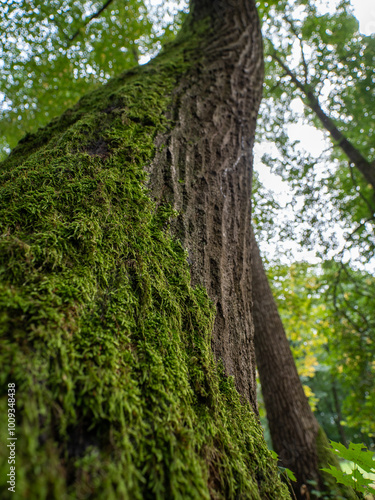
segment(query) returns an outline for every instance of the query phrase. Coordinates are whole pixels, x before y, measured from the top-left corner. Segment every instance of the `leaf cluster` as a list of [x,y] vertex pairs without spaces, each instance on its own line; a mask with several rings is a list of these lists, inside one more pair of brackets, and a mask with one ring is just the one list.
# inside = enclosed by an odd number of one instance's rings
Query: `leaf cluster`
[[[171,40],[182,22],[181,14],[168,4],[163,12],[152,8],[142,0],[89,0],[54,0],[47,2],[18,0],[13,2],[0,2],[0,58],[1,64],[0,87],[3,117],[0,123],[1,149],[2,158],[14,146],[23,135],[34,131],[77,102],[82,95],[112,77],[137,64],[142,57],[154,55],[161,48],[161,42]],[[166,20],[166,11],[170,14]]]
[[351,471],[349,473],[345,473],[340,469],[331,465],[330,468],[322,468],[323,471],[333,476],[337,482],[353,488],[356,492],[363,493],[371,493],[371,491],[375,491],[375,486],[372,479],[367,478],[364,476],[364,472],[371,473],[375,473],[375,460],[372,452],[367,450],[367,449],[363,444],[349,443],[348,448],[337,442],[331,441],[331,451],[340,458],[348,461],[352,463]]

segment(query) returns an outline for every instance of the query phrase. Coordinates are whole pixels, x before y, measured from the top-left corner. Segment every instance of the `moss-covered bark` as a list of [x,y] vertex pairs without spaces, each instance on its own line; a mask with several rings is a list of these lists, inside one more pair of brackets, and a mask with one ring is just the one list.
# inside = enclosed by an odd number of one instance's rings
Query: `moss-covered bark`
[[[176,87],[205,54],[199,49],[211,26],[196,16],[195,22],[189,21],[179,39],[147,66],[134,69],[87,96],[43,130],[21,142],[1,168],[0,308],[1,356],[1,498],[28,499],[186,499],[223,498],[276,499],[288,498],[265,444],[258,421],[250,407],[237,393],[233,380],[214,359],[210,343],[215,311],[204,287],[192,287],[186,252],[167,228],[177,213],[166,203],[154,203],[147,188],[145,169],[164,145],[155,148],[156,139],[175,127],[171,115]],[[16,493],[8,492],[7,476],[9,472],[7,438],[6,390],[8,383],[16,384]]]

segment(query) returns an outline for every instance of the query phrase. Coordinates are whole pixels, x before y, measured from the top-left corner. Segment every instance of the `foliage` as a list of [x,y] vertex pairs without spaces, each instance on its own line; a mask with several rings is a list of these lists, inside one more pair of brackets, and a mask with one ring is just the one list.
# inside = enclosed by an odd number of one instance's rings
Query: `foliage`
[[[324,472],[328,472],[328,476],[325,474],[321,477],[322,485],[318,485],[317,480],[307,480],[306,482],[309,486],[309,491],[313,497],[317,499],[321,498],[325,500],[333,499],[338,500],[345,500],[354,498],[355,495],[351,484],[347,483],[348,482],[342,483],[344,487],[338,488],[336,483],[332,480],[332,476],[336,478],[336,476],[330,472],[333,468],[336,471],[340,471],[339,467],[339,463],[336,457],[337,453],[328,446],[328,441],[324,433],[320,428],[317,439],[318,460],[321,465],[328,465],[329,462],[333,462],[335,466],[330,465],[330,469],[324,468],[320,469]],[[292,482],[296,482],[297,480],[293,472],[288,468],[278,465],[279,473],[282,479],[288,486],[293,498],[296,498],[293,488]],[[278,454],[272,450],[272,457],[277,460],[278,458]]]
[[[279,465],[278,467],[280,475],[282,476],[290,481],[297,481],[297,480],[293,472],[289,469],[285,467],[283,467]],[[277,460],[278,458],[278,454],[273,450],[271,450],[271,454],[274,459]]]
[[[337,252],[337,258],[355,258],[366,264],[374,255],[375,246],[374,227],[375,206],[372,189],[343,152],[340,143],[326,140],[323,152],[301,147],[299,137],[304,127],[312,133],[318,129],[328,139],[329,135],[311,107],[308,95],[313,94],[319,101],[321,109],[329,117],[340,132],[370,163],[375,157],[374,143],[375,117],[373,113],[375,95],[371,90],[374,84],[373,68],[375,64],[375,36],[363,36],[358,31],[358,23],[351,13],[349,1],[340,1],[335,10],[328,11],[322,2],[294,0],[277,2],[259,3],[263,19],[263,31],[265,36],[266,62],[265,98],[262,105],[258,140],[268,141],[270,151],[263,156],[263,162],[289,184],[293,191],[292,207],[294,219],[277,231],[282,239],[299,241],[305,248],[318,249],[322,259]],[[344,235],[337,238],[337,233]]]
[[[155,154],[154,137],[171,126],[164,112],[172,103],[172,90],[189,65],[199,63],[199,34],[188,31],[148,65],[124,73],[88,95],[45,128],[25,138],[1,166],[0,290],[1,386],[16,383],[17,447],[17,498],[39,499],[96,498],[102,499],[187,498],[287,498],[287,492],[279,482],[275,466],[264,442],[260,426],[248,403],[241,401],[232,381],[214,361],[211,346],[211,331],[215,313],[204,289],[191,287],[187,257],[179,242],[169,236],[169,222],[178,215],[166,204],[155,205],[148,195],[145,169]],[[7,457],[3,446],[1,456],[2,488],[6,483]],[[6,399],[2,392],[0,418],[6,419]]]
[[[284,323],[305,389],[321,423],[339,439],[345,440],[345,434],[372,442],[375,432],[373,417],[375,406],[373,393],[374,377],[374,296],[373,259],[375,252],[374,191],[343,152],[341,142],[328,141],[329,135],[312,106],[311,94],[317,101],[321,109],[339,131],[368,162],[373,161],[375,120],[373,112],[375,95],[371,91],[374,81],[375,36],[361,36],[348,1],[337,2],[337,8],[329,8],[323,2],[306,0],[283,0],[279,2],[259,2],[265,38],[266,65],[265,97],[260,118],[259,141],[268,141],[268,152],[263,155],[263,163],[287,182],[290,189],[289,201],[275,203],[274,194],[257,183],[254,197],[255,217],[262,241],[273,239],[277,254],[268,270]],[[289,252],[295,241],[304,250],[314,250],[323,261],[320,267],[291,261],[290,269],[278,263],[279,255]],[[325,149],[321,151],[301,147],[299,135],[304,127],[313,134],[317,129],[325,139]],[[286,215],[280,216],[284,204]]]
[[330,283],[325,296],[328,303],[333,305],[333,330],[339,334],[332,338],[330,355],[333,363],[336,357],[337,363],[337,369],[342,386],[347,395],[346,399],[343,404],[343,409],[347,416],[347,425],[352,426],[360,426],[363,433],[375,437],[375,426],[373,418],[375,408],[373,388],[375,381],[375,354],[374,350],[375,330],[374,312],[375,306],[375,280],[372,275],[363,271],[355,270],[341,263],[327,262],[324,266],[324,275],[327,283]]
[[342,459],[352,462],[352,468],[349,474],[347,474],[340,469],[331,465],[329,469],[327,468],[321,469],[335,478],[337,482],[352,487],[357,493],[371,493],[371,490],[375,492],[375,485],[373,484],[373,480],[364,477],[364,471],[368,473],[375,473],[375,460],[372,452],[367,450],[365,446],[362,444],[349,443],[348,448],[337,442],[331,441],[332,452]]
[[0,57],[1,65],[0,88],[3,116],[0,123],[1,155],[13,148],[24,134],[33,132],[72,105],[85,93],[99,84],[106,82],[111,77],[137,64],[140,58],[154,54],[159,50],[162,42],[172,39],[182,20],[182,15],[168,1],[163,10],[153,9],[142,0],[130,0],[125,2],[121,0],[54,0],[48,2],[17,0],[12,2],[0,2]]

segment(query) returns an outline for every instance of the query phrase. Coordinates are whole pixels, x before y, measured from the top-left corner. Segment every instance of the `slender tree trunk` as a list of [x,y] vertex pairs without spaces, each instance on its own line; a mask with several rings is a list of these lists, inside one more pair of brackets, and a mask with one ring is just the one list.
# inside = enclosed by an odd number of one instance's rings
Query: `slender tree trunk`
[[341,423],[342,419],[341,406],[337,389],[335,378],[332,375],[332,385],[331,383],[332,392],[334,403],[334,410],[336,413],[335,421],[338,432],[339,433],[341,442],[343,443],[346,447],[348,442],[344,428]]
[[[45,128],[21,141],[2,167],[0,218],[0,310],[8,311],[0,316],[2,382],[0,419],[6,418],[6,388],[16,393],[17,439],[17,474],[14,497],[43,500],[78,498],[129,500],[160,499],[283,499],[288,497],[264,443],[256,416],[250,262],[250,188],[252,147],[263,76],[261,35],[254,1],[195,0],[180,36],[149,64],[125,73],[93,92]],[[5,447],[0,447],[0,470],[9,472]],[[216,357],[223,360],[224,368],[214,363],[211,341]],[[5,472],[0,477],[1,485],[8,494]],[[217,314],[214,326],[212,301],[216,304]]]
[[[317,498],[310,492],[313,490],[328,491],[327,478],[323,477],[320,468],[325,467],[328,459],[332,464],[337,463],[333,455],[323,448],[328,445],[328,441],[311,410],[302,386],[278,310],[269,285],[255,238],[252,231],[253,314],[255,332],[254,337],[257,365],[259,373],[270,432],[274,449],[279,456],[280,463],[294,472],[298,482],[292,484],[297,500]],[[355,498],[352,492],[346,490],[347,498]],[[314,481],[314,486],[310,485],[309,481]]]

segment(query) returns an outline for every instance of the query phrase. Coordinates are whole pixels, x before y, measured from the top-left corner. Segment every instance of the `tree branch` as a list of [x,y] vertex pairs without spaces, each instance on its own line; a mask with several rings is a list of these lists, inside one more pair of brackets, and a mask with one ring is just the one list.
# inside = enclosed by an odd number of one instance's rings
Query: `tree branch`
[[[356,191],[364,202],[368,208],[372,216],[372,220],[374,220],[375,214],[375,208],[363,194],[359,188],[358,192],[356,188]],[[349,167],[352,183],[353,181],[353,187],[355,188],[359,187],[358,183],[355,178],[353,170],[353,166],[349,161]]]
[[294,84],[300,89],[307,99],[306,103],[319,119],[323,126],[330,134],[332,138],[349,159],[363,175],[366,180],[372,187],[375,191],[375,162],[370,163],[360,152],[344,135],[337,127],[334,122],[323,110],[318,99],[307,85],[303,84],[290,69],[280,58],[275,51],[271,56],[284,70],[291,79]]
[[305,84],[308,85],[309,81],[308,67],[307,64],[304,52],[303,45],[303,41],[293,22],[289,17],[285,15],[286,20],[289,25],[292,32],[298,40],[300,47],[300,49],[304,71],[305,79]]
[[100,14],[114,1],[112,0],[107,0],[98,11],[93,14],[85,19],[83,24],[81,28],[74,33],[68,40],[68,44],[69,46],[82,31],[92,20],[100,16]]

